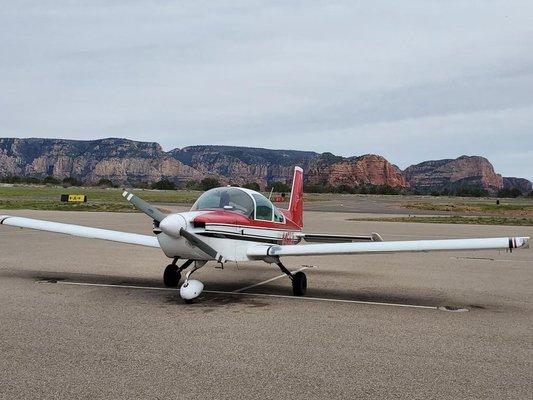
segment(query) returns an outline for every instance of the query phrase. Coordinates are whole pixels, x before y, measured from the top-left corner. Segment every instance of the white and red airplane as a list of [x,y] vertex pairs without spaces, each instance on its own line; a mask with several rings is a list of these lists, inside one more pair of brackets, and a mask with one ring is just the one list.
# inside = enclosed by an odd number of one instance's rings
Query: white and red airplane
[[[181,272],[193,264],[180,288],[180,296],[188,302],[199,296],[204,286],[200,281],[189,279],[192,273],[210,261],[223,264],[227,262],[262,261],[275,264],[292,280],[293,293],[297,296],[306,295],[307,279],[303,272],[291,273],[281,261],[281,257],[317,255],[412,252],[500,249],[510,250],[527,246],[529,237],[514,237],[401,241],[384,241],[377,233],[367,236],[350,236],[311,234],[303,233],[303,170],[295,166],[289,209],[276,208],[262,193],[247,189],[235,187],[222,187],[209,190],[203,193],[189,211],[167,215],[128,191],[123,191],[123,196],[138,209],[154,220],[154,236],[144,235],[5,215],[0,217],[0,224],[132,244],[161,248],[165,255],[174,261],[166,267],[163,276],[164,284],[169,287],[177,287],[181,278]],[[182,265],[177,266],[178,260],[186,260]],[[302,240],[308,243],[299,244]]]

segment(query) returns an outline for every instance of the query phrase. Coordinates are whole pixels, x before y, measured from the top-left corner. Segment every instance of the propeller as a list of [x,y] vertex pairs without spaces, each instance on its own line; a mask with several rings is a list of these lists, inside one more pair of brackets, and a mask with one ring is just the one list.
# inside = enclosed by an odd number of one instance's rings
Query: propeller
[[128,201],[136,208],[149,216],[154,220],[158,222],[158,223],[162,221],[167,215],[163,213],[148,203],[137,196],[125,190],[124,189],[122,196]]
[[[163,213],[147,202],[124,189],[122,196],[136,208],[149,216],[159,224],[168,216]],[[179,229],[179,235],[186,239],[189,243],[207,254],[218,262],[224,262],[225,260],[223,256],[216,250],[204,241],[197,235],[191,232],[188,232],[185,228],[181,227]],[[176,236],[176,233],[173,234],[168,227],[165,232],[172,236]],[[169,226],[175,226],[178,224],[172,222],[167,219],[168,222],[170,222]],[[170,215],[170,219],[174,216],[178,216],[178,214]],[[186,222],[184,219],[182,223]],[[164,224],[160,226],[163,228]]]
[[190,243],[217,261],[223,263],[225,260],[221,254],[216,250],[205,242],[197,235],[193,233],[186,231],[183,227],[180,230],[180,235],[186,239]]

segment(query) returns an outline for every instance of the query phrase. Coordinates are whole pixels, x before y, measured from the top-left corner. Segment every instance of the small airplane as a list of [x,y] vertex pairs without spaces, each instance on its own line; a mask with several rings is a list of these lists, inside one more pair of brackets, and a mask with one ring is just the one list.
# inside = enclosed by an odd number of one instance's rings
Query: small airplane
[[[166,214],[124,189],[123,197],[135,207],[153,219],[153,236],[5,215],[0,217],[0,224],[66,234],[70,235],[159,248],[174,261],[164,269],[163,280],[166,287],[177,287],[181,279],[181,272],[192,265],[180,289],[180,295],[187,303],[200,295],[204,287],[202,282],[190,278],[193,273],[210,261],[219,263],[234,262],[261,261],[278,266],[292,281],[293,295],[298,296],[306,295],[307,279],[303,272],[292,273],[281,261],[281,257],[292,256],[391,253],[441,251],[501,249],[510,250],[528,246],[529,237],[511,237],[431,240],[385,241],[376,233],[366,236],[353,236],[303,233],[303,169],[295,167],[288,210],[277,208],[261,193],[248,189],[236,187],[220,187],[206,191],[197,200],[189,212]],[[178,260],[185,260],[179,267]]]

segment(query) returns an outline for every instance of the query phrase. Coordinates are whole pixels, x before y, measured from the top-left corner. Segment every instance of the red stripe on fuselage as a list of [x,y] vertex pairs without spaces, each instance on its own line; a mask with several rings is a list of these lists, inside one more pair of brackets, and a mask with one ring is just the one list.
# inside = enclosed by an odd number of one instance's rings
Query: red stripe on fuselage
[[286,218],[284,223],[275,222],[271,221],[255,220],[248,218],[239,212],[218,210],[205,210],[206,212],[194,218],[193,222],[199,223],[233,225],[241,227],[260,228],[275,229],[280,230],[301,231],[301,228],[290,220]]

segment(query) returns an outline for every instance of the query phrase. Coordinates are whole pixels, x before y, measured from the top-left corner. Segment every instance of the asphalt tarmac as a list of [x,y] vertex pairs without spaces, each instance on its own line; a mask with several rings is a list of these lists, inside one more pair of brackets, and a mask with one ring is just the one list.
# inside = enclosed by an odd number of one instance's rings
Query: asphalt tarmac
[[[194,275],[206,285],[206,292],[193,304],[184,304],[176,291],[163,288],[161,276],[168,261],[160,250],[0,226],[0,399],[182,398],[187,399],[226,398],[264,399],[387,398],[431,399],[530,399],[533,387],[533,252],[529,249],[509,253],[496,251],[288,258],[284,260],[291,270],[305,268],[309,285],[307,298],[292,298],[289,278],[281,276],[277,267],[259,262],[227,265],[223,270],[208,264]],[[367,234],[376,230],[387,240],[522,235],[533,236],[533,227],[520,227],[364,222],[346,221],[355,214],[308,212],[305,219],[307,232]],[[149,234],[152,222],[142,214],[23,211],[1,213]]]

